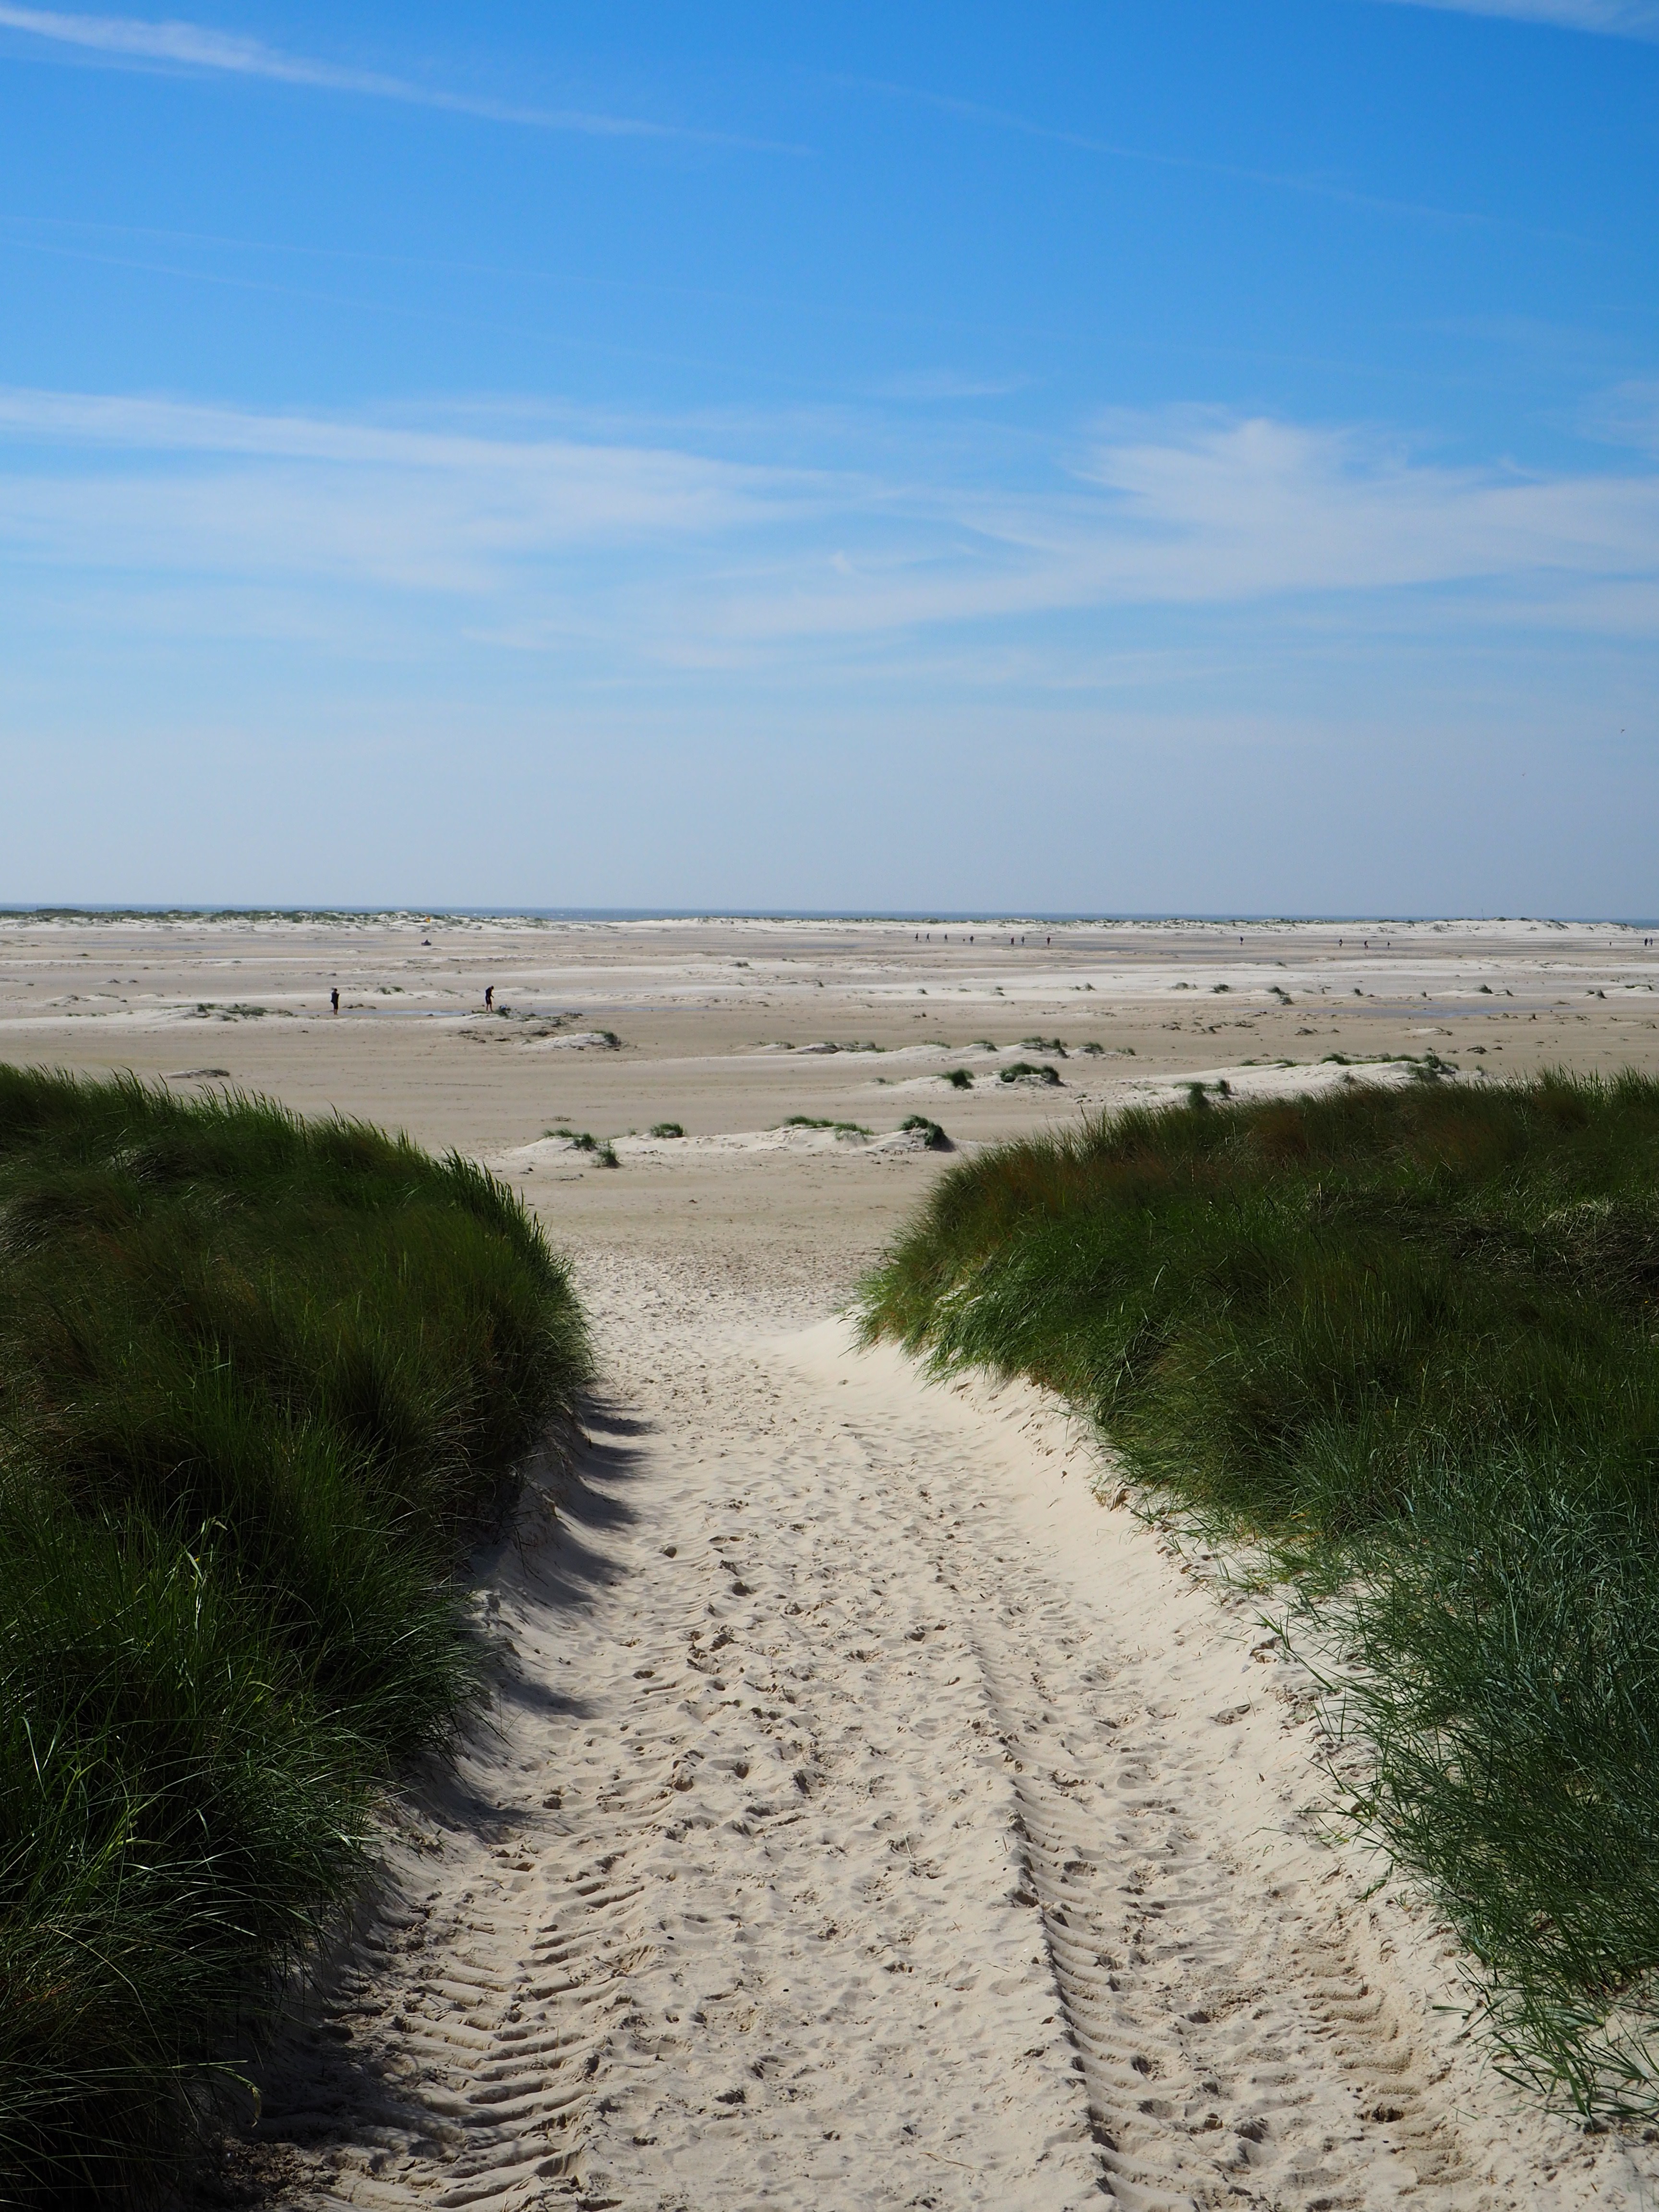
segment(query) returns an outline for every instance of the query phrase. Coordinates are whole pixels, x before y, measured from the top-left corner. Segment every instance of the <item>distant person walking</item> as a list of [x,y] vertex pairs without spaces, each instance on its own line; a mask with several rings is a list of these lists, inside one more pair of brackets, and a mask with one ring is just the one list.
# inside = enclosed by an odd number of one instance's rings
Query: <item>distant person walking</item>
[[338,989],[337,986],[331,989],[330,996],[331,1011],[333,1014],[337,1015],[339,1010],[340,996]]
[[494,1000],[494,994],[493,985],[487,985],[484,994],[484,1003],[487,1011],[493,1011]]

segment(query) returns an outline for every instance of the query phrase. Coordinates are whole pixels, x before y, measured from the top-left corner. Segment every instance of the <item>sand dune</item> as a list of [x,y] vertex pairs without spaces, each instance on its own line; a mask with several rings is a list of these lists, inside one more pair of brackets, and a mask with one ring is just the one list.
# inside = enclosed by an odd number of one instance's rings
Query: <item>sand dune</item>
[[[354,1947],[261,2075],[266,2112],[240,2154],[273,2206],[619,2207],[631,2212],[999,2207],[1633,2207],[1659,2197],[1659,2146],[1543,2115],[1494,2074],[1443,1929],[1362,1855],[1318,1840],[1319,1738],[1310,1679],[1215,1577],[1087,1490],[1091,1463],[1058,1413],[1026,1394],[930,1389],[893,1354],[853,1355],[830,1316],[946,1159],[896,1124],[921,1109],[963,1148],[1224,1079],[1238,1095],[1412,1076],[1404,1055],[1435,1049],[1465,1072],[1655,1063],[1659,954],[1636,933],[1541,925],[1156,925],[927,933],[890,923],[534,924],[410,917],[115,919],[0,927],[0,1048],[8,1057],[265,1091],[302,1109],[359,1113],[491,1160],[574,1253],[608,1375],[575,1466],[541,1470],[514,1537],[477,1571],[500,1647],[495,1697],[457,1753],[392,1807],[385,1886]],[[1058,1088],[998,1081],[1018,1059],[1053,1062]],[[563,1126],[613,1142],[618,1168],[544,1132]],[[481,1012],[487,981],[516,1012],[492,1026]]]

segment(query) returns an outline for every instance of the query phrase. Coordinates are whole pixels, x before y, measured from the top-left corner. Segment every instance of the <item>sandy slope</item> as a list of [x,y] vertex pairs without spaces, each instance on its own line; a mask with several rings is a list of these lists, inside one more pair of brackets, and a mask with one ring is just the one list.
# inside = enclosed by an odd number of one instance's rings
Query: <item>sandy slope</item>
[[541,1494],[484,1580],[502,1638],[501,1698],[448,1782],[404,1808],[388,1899],[351,1969],[269,2075],[260,2160],[279,2203],[379,2206],[848,2207],[1301,2206],[1638,2204],[1653,2153],[1523,2111],[1462,2032],[1443,1935],[1367,1866],[1316,1842],[1302,1812],[1316,1787],[1308,1682],[1245,1605],[1221,1599],[1128,1515],[1096,1504],[1076,1442],[1032,1394],[927,1389],[895,1353],[853,1354],[837,1322],[799,1328],[814,1302],[732,1287],[688,1262],[588,1257],[582,1272],[612,1364],[611,1391],[573,1477]]

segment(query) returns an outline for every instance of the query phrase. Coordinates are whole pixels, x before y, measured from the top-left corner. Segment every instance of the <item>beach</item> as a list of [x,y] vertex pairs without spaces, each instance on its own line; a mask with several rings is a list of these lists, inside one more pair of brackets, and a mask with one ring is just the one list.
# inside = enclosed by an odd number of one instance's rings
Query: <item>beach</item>
[[[994,1140],[1133,1098],[1179,1096],[1183,1083],[1225,1078],[1240,1089],[1340,1079],[1337,1054],[1360,1061],[1433,1053],[1468,1073],[1651,1066],[1659,1050],[1659,956],[1639,929],[1541,922],[1365,924],[685,921],[544,923],[410,916],[0,918],[0,1044],[9,1060],[92,1071],[119,1066],[189,1091],[225,1083],[272,1094],[299,1110],[365,1115],[441,1150],[452,1146],[501,1161],[567,1244],[697,1253],[721,1269],[760,1263],[835,1300],[889,1236],[945,1156],[870,1147],[807,1128],[778,1133],[789,1116],[848,1121],[886,1135],[918,1114],[969,1144]],[[626,1175],[533,1148],[557,1127],[625,1140]],[[1053,1066],[1059,1084],[1000,1079],[1019,1064]],[[684,1144],[648,1139],[665,1121],[684,1127]],[[1058,1038],[1067,1056],[1023,1042]]]
[[572,1255],[604,1375],[579,1433],[530,1469],[519,1522],[474,1566],[496,1668],[489,1710],[389,1808],[384,1884],[259,2079],[264,2112],[237,2153],[247,2186],[272,2203],[299,2205],[883,2206],[1639,2205],[1659,2183],[1659,2147],[1541,2108],[1496,2070],[1457,1950],[1431,1904],[1320,1818],[1328,1753],[1315,1680],[1279,1636],[1270,1605],[1128,1507],[1097,1445],[1034,1389],[929,1383],[890,1347],[858,1352],[842,1311],[858,1279],[951,1159],[927,1125],[959,1150],[1203,1084],[1242,1096],[1353,1081],[1406,1081],[1431,1053],[1464,1080],[1659,1061],[1659,954],[1638,930],[1539,923],[542,922],[410,916],[61,917],[0,923],[0,1032],[6,1060],[270,1093],[303,1112],[357,1115],[488,1161]]

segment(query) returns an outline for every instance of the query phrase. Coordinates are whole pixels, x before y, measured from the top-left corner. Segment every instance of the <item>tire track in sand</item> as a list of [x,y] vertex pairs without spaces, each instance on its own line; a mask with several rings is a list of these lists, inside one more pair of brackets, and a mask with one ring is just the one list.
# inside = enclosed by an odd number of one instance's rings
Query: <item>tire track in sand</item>
[[[1239,1796],[1231,1774],[1251,1699],[1218,1709],[1214,1634],[1141,1652],[1125,1639],[1125,1607],[1099,1604],[1087,1555],[1081,1587],[1056,1574],[1017,1516],[968,1498],[973,1462],[939,1448],[938,1401],[931,1425],[884,1422],[862,1439],[872,1455],[905,1451],[918,1471],[932,1458],[958,1478],[920,1497],[932,1523],[921,1530],[966,1618],[983,1696],[1006,1753],[1023,1900],[1036,1911],[1083,2081],[1106,2194],[1133,2208],[1296,2203],[1472,2203],[1452,2131],[1422,2093],[1422,2057],[1320,1900],[1306,1900],[1291,1838],[1238,1830]],[[1162,1601],[1212,1606],[1180,1585]]]
[[1631,2147],[1522,2111],[1434,2007],[1446,1984],[1427,1917],[1363,1894],[1362,1871],[1313,1839],[1297,1808],[1312,1788],[1304,1678],[1237,1607],[1232,1618],[1138,1526],[1092,1504],[1060,1424],[1016,1392],[991,1410],[973,1394],[926,1389],[893,1354],[848,1355],[834,1328],[768,1343],[755,1310],[679,1270],[590,1267],[589,1289],[640,1421],[601,1425],[554,1522],[537,1510],[492,1571],[505,1666],[493,1727],[468,1739],[455,1777],[405,1808],[386,1899],[351,1969],[272,2075],[264,2137],[273,2197],[298,2206],[616,2206],[631,2212],[736,2212],[752,2207],[1127,2208],[1614,2205],[1647,2201]]
[[514,1541],[489,1565],[485,1605],[499,1662],[493,1711],[446,1765],[393,1808],[386,1882],[366,1910],[349,1955],[317,1997],[314,2019],[286,2039],[266,2072],[262,2122],[248,2144],[247,2162],[278,2201],[320,2206],[497,2208],[505,2212],[542,2202],[576,2172],[611,2013],[641,1954],[646,1883],[631,1860],[653,1808],[672,1794],[660,1761],[619,1754],[612,1717],[635,1702],[634,1636],[588,1638],[579,1656],[567,1633],[571,1621],[600,1614],[617,1578],[604,1547],[628,1526],[629,1423],[598,1413],[576,1475],[542,1467],[529,1480]]

